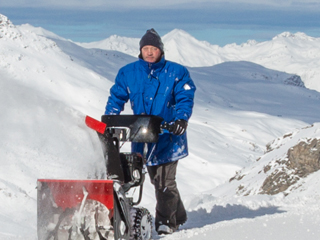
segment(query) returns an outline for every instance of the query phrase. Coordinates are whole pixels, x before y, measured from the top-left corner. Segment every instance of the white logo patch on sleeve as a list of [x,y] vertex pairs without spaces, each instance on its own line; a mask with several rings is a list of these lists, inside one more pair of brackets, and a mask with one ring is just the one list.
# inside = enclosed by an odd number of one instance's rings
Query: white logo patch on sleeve
[[191,89],[190,85],[186,84],[182,87],[186,90],[190,90]]

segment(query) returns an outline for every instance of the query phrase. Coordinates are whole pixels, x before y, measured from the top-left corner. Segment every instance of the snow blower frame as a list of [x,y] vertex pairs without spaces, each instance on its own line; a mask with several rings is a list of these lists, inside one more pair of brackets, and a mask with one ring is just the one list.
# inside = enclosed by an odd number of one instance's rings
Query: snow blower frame
[[[105,156],[107,180],[78,180],[56,179],[38,179],[37,184],[38,195],[37,199],[38,215],[38,240],[107,240],[112,239],[119,240],[130,239],[147,240],[151,239],[152,219],[148,210],[142,207],[137,207],[141,200],[145,172],[144,159],[139,153],[120,153],[119,141],[124,141],[149,143],[158,141],[158,136],[167,125],[161,127],[162,118],[157,116],[137,115],[103,115],[101,122],[88,116],[85,120],[86,124],[97,132],[101,141]],[[127,192],[134,187],[140,187],[138,200],[134,202],[133,197],[127,197]]]

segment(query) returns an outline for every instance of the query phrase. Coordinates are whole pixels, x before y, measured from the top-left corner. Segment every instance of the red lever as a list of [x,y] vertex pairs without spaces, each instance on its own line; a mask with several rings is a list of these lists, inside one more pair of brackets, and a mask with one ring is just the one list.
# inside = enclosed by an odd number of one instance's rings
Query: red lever
[[102,134],[104,134],[107,126],[108,125],[95,119],[89,116],[86,116],[85,121],[86,125],[90,128]]

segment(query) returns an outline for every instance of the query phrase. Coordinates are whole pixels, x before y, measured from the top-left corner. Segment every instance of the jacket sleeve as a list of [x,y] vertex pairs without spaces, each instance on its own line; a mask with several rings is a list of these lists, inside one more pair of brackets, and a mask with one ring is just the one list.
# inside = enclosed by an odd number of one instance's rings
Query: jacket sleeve
[[105,110],[105,114],[108,115],[118,115],[124,108],[124,104],[128,101],[129,97],[129,95],[124,72],[121,68],[115,80],[115,84],[111,87],[110,91],[110,95],[107,102]]
[[189,74],[188,70],[184,67],[183,66],[182,76],[176,83],[174,92],[176,105],[176,116],[175,120],[179,119],[183,119],[187,121],[188,121],[191,116],[193,107],[194,105],[194,97],[196,89],[195,85]]

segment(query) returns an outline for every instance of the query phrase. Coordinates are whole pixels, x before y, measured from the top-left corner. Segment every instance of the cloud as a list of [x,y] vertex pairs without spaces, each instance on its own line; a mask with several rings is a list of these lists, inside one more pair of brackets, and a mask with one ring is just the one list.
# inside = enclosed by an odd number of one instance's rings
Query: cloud
[[268,7],[273,8],[283,8],[295,10],[299,9],[311,10],[320,9],[320,3],[313,0],[307,0],[293,1],[285,0],[281,1],[277,0],[271,0],[267,1],[263,0],[234,0],[230,1],[214,0],[161,0],[163,1],[155,0],[120,0],[116,1],[112,0],[93,0],[89,1],[83,0],[57,0],[53,1],[33,0],[0,0],[0,7],[7,7],[44,8],[67,9],[72,9],[77,10],[81,9],[92,10],[101,10],[105,11],[108,10],[127,11],[131,9],[174,9],[191,9],[226,8],[239,7],[244,9]]

